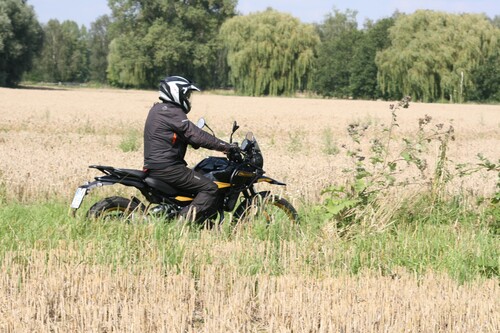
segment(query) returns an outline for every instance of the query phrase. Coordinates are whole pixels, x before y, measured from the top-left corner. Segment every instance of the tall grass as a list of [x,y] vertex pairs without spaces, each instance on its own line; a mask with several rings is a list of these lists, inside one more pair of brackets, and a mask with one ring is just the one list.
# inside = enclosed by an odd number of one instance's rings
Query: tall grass
[[31,205],[11,203],[0,208],[0,253],[2,257],[9,252],[33,250],[46,251],[68,247],[85,253],[87,263],[126,267],[130,265],[135,266],[162,267],[165,271],[186,274],[177,268],[189,264],[191,271],[197,271],[222,257],[226,260],[223,264],[229,265],[246,274],[298,274],[304,276],[333,276],[357,274],[366,269],[387,274],[402,267],[415,274],[422,275],[429,270],[445,273],[459,281],[469,281],[479,277],[498,277],[500,252],[494,226],[497,217],[493,210],[466,209],[458,198],[434,206],[432,211],[422,208],[429,202],[422,198],[412,203],[408,202],[396,213],[392,225],[378,229],[368,222],[340,228],[335,221],[325,220],[310,207],[304,207],[301,212],[302,220],[300,225],[290,226],[278,223],[266,227],[265,221],[231,226],[227,224],[215,230],[206,230],[194,225],[181,225],[161,221],[125,223],[92,223],[82,218],[73,219],[67,216],[67,207],[61,203],[50,203]]

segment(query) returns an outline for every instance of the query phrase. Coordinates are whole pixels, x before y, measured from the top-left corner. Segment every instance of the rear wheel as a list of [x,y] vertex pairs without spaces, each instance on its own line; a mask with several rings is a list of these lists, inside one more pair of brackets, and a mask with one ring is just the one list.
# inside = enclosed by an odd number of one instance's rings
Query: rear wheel
[[140,202],[122,197],[116,196],[109,197],[97,202],[91,207],[87,213],[87,218],[97,220],[97,219],[105,221],[130,221],[135,219],[138,215],[142,215],[144,208]]
[[235,211],[234,218],[237,222],[248,222],[264,220],[267,225],[279,223],[296,224],[299,222],[299,217],[297,212],[293,205],[283,198],[277,195],[270,194],[269,192],[260,192],[255,196],[242,202]]

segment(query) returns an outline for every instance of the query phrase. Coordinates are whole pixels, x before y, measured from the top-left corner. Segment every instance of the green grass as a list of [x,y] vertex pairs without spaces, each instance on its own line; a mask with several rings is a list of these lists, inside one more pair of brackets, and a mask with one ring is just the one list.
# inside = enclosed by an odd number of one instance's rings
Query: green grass
[[137,130],[130,130],[123,136],[121,141],[119,145],[119,148],[124,152],[131,152],[138,151],[141,146],[140,139],[141,139],[141,135],[139,131]]
[[390,226],[381,231],[373,230],[361,224],[353,225],[346,234],[337,228],[336,222],[323,219],[316,207],[303,207],[300,212],[302,219],[301,225],[292,227],[279,224],[267,227],[261,222],[233,227],[226,225],[216,230],[209,230],[159,221],[129,224],[117,222],[105,223],[89,222],[81,217],[69,217],[67,203],[49,202],[28,205],[12,202],[3,204],[0,208],[0,262],[8,251],[29,257],[30,251],[68,250],[66,261],[84,261],[91,264],[128,267],[133,270],[148,267],[162,267],[166,272],[181,273],[186,270],[195,275],[205,266],[216,262],[236,267],[239,272],[250,275],[262,273],[276,275],[288,273],[319,277],[336,276],[342,274],[354,275],[367,270],[391,275],[401,267],[420,276],[430,270],[445,273],[462,282],[479,277],[499,278],[500,255],[499,236],[495,228],[497,209],[464,208],[461,201],[455,198],[434,205],[432,209],[422,209],[430,203],[423,197],[410,205],[401,208]]

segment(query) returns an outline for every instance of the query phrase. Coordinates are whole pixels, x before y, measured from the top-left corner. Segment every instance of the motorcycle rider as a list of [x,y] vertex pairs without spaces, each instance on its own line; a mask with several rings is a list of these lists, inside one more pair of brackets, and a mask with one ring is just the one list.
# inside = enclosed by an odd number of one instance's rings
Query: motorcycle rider
[[145,123],[144,134],[144,169],[149,172],[149,176],[165,182],[181,191],[196,195],[191,204],[183,208],[180,215],[185,218],[192,218],[201,221],[212,215],[211,208],[215,202],[218,188],[215,183],[197,172],[187,167],[187,163],[184,159],[188,144],[196,149],[200,147],[227,153],[234,147],[199,128],[186,117],[191,109],[190,96],[192,91],[201,91],[192,82],[180,76],[169,76],[159,82],[159,97],[161,102],[155,103],[150,110]]

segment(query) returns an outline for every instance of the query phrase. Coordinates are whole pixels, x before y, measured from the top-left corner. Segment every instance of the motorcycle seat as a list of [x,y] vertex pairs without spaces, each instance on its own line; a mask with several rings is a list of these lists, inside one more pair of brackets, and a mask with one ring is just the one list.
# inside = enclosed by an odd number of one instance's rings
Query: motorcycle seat
[[146,177],[144,181],[150,186],[153,188],[157,189],[164,193],[168,195],[174,196],[179,196],[194,197],[193,193],[189,193],[183,192],[176,188],[158,179],[150,177]]

